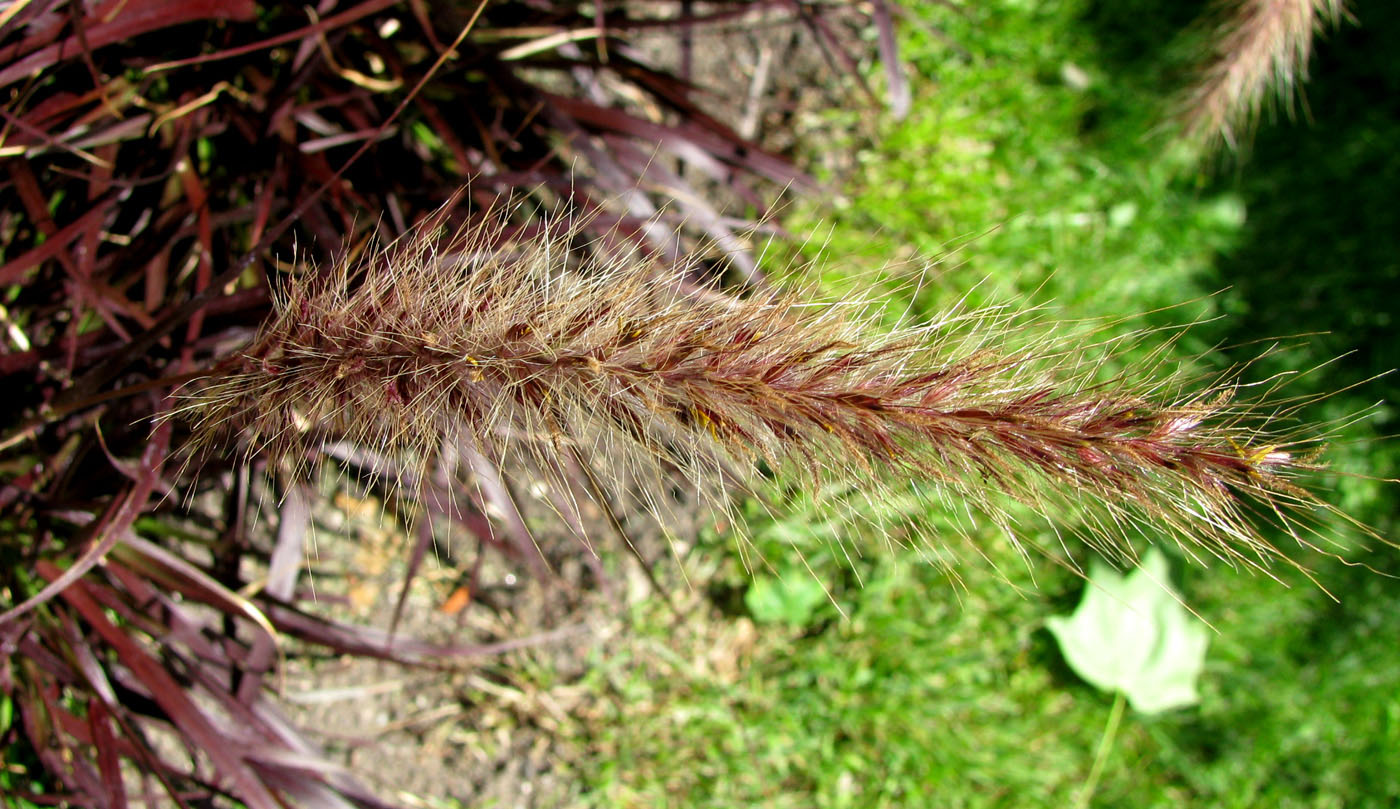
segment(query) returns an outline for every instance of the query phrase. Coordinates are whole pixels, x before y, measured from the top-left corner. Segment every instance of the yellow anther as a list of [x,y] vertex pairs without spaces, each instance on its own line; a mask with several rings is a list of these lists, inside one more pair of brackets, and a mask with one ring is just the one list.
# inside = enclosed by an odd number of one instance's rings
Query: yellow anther
[[1259,476],[1258,468],[1273,464],[1285,463],[1291,459],[1290,453],[1279,450],[1279,445],[1269,444],[1257,448],[1243,447],[1232,439],[1227,439],[1240,458],[1245,462],[1248,468],[1248,474],[1253,477]]

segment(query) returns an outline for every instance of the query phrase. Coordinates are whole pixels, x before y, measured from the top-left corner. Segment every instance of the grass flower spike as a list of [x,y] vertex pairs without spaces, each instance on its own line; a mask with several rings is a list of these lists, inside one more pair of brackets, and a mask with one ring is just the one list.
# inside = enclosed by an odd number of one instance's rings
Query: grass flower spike
[[1227,18],[1218,32],[1214,56],[1183,103],[1183,118],[1187,135],[1213,145],[1220,142],[1234,150],[1275,94],[1285,99],[1306,76],[1314,32],[1326,22],[1336,23],[1342,15],[1342,0],[1238,0],[1230,4]]
[[[187,394],[185,408],[203,445],[236,433],[249,454],[266,452],[303,470],[325,442],[348,440],[389,458],[408,459],[420,477],[445,442],[464,442],[497,464],[563,484],[567,467],[591,467],[589,497],[622,498],[637,481],[660,483],[678,472],[704,486],[720,479],[759,492],[770,469],[781,480],[852,484],[872,492],[894,481],[927,480],[1008,528],[1007,497],[1064,521],[1078,518],[1101,549],[1131,556],[1130,538],[1147,526],[1222,558],[1261,564],[1275,552],[1255,527],[1259,515],[1288,527],[1318,503],[1294,481],[1314,468],[1313,454],[1276,435],[1228,382],[1182,397],[1165,381],[1143,388],[1123,380],[1104,381],[1093,351],[1045,337],[1017,350],[1000,347],[1023,329],[1004,311],[956,312],[925,326],[881,331],[859,303],[811,304],[794,297],[737,298],[712,289],[682,291],[673,270],[634,250],[619,254],[600,244],[582,244],[579,228],[561,223],[528,240],[499,243],[499,221],[442,237],[430,226],[354,260],[297,278],[277,299],[275,315],[228,375],[210,377]],[[657,511],[661,498],[642,492]]]

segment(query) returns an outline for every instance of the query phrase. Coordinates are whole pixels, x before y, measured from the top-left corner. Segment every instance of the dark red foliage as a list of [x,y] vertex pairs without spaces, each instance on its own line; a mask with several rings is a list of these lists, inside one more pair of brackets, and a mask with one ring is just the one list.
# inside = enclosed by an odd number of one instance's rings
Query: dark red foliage
[[[15,725],[0,729],[0,751],[28,751],[41,767],[29,773],[74,804],[121,807],[129,794],[161,792],[178,805],[236,801],[251,807],[327,803],[333,794],[365,807],[381,805],[342,771],[308,768],[316,749],[283,720],[265,694],[274,630],[336,651],[424,665],[495,652],[512,643],[434,645],[312,617],[293,602],[298,531],[284,532],[269,563],[282,582],[249,601],[240,596],[239,559],[256,551],[245,526],[247,471],[222,458],[206,459],[201,488],[244,476],[214,528],[223,536],[212,564],[197,566],[132,531],[140,518],[186,519],[179,495],[190,482],[175,457],[186,436],[178,426],[152,427],[174,387],[196,374],[238,362],[234,352],[256,332],[285,273],[296,261],[323,267],[371,237],[405,233],[467,185],[457,216],[467,218],[511,196],[590,213],[598,234],[634,240],[663,255],[680,255],[677,228],[686,227],[723,248],[753,284],[761,282],[733,230],[741,225],[706,206],[678,169],[683,160],[761,217],[780,189],[812,186],[788,160],[746,140],[701,107],[684,58],[679,73],[653,66],[630,42],[638,33],[672,31],[683,50],[692,26],[782,12],[818,34],[838,63],[848,63],[850,11],[792,0],[707,3],[704,15],[690,15],[688,3],[385,0],[333,3],[323,17],[304,5],[236,0],[36,0],[0,6],[0,289],[5,294],[0,340],[0,589],[9,596],[0,623],[0,687],[18,708]],[[519,519],[498,526],[483,516],[489,505],[443,490],[423,494],[490,545],[540,567]],[[192,768],[153,749],[139,729],[152,721],[173,727],[202,758]],[[888,9],[875,3],[881,50],[892,48]],[[626,104],[601,89],[601,76],[636,90]],[[416,393],[396,376],[389,397],[409,405]],[[209,606],[226,618],[213,624],[191,604]],[[549,38],[593,28],[596,36]]]

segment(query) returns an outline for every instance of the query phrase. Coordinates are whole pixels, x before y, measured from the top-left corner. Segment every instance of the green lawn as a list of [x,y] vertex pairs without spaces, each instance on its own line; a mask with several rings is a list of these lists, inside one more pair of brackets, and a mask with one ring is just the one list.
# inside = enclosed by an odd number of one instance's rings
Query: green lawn
[[[821,284],[839,294],[884,278],[896,313],[907,307],[917,261],[873,273],[888,260],[949,255],[917,288],[916,310],[930,316],[954,302],[1039,304],[1051,318],[1127,318],[1121,329],[1167,328],[1203,320],[1176,340],[1168,363],[1207,372],[1259,355],[1279,337],[1316,332],[1250,368],[1251,379],[1333,363],[1290,384],[1299,396],[1347,388],[1400,364],[1393,317],[1400,266],[1395,188],[1400,188],[1400,64],[1392,55],[1400,14],[1380,1],[1352,4],[1359,25],[1330,35],[1307,91],[1311,121],[1264,125],[1247,160],[1210,173],[1159,129],[1170,91],[1180,86],[1188,40],[1170,38],[1201,10],[1197,4],[996,1],[919,10],[923,26],[908,26],[903,47],[919,74],[910,120],[862,135],[857,109],[830,122],[862,156],[839,207],[798,211],[789,227],[831,230]],[[1043,560],[1023,561],[991,527],[970,529],[989,563],[962,562],[949,572],[883,546],[891,525],[935,537],[956,519],[912,486],[906,498],[871,506],[870,535],[839,537],[869,552],[851,562],[829,548],[830,532],[859,530],[828,522],[819,502],[794,502],[781,518],[755,514],[754,535],[772,570],[748,577],[730,540],[715,536],[689,559],[716,609],[702,625],[676,630],[658,604],[639,607],[635,651],[598,660],[590,685],[613,692],[615,709],[583,730],[599,762],[589,774],[597,806],[1072,806],[1081,795],[1114,700],[1075,676],[1045,629],[1046,618],[1075,608],[1083,581]],[[1174,575],[1185,602],[1213,627],[1198,705],[1154,716],[1126,713],[1091,803],[1100,807],[1400,807],[1400,582],[1301,551],[1320,587],[1287,570],[1277,578],[1175,561]],[[1396,454],[1390,409],[1343,431],[1331,456],[1339,470],[1394,477]],[[1386,533],[1395,526],[1395,486],[1336,475],[1322,481],[1334,502]],[[1308,408],[1307,418],[1335,420],[1397,395],[1394,381],[1380,378]],[[1400,577],[1400,551],[1350,552],[1378,570]],[[827,585],[846,616],[803,584],[814,575]],[[1153,347],[1150,340],[1121,361],[1131,367]],[[1326,531],[1351,545],[1356,539],[1336,525]],[[740,654],[737,669],[716,661]]]

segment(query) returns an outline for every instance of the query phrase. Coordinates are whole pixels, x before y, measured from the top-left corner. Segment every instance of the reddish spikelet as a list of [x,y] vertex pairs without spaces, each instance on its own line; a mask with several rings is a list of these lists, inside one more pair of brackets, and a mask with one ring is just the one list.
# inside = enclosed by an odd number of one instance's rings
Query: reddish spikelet
[[1187,136],[1211,146],[1222,143],[1232,149],[1239,147],[1241,137],[1256,121],[1271,97],[1286,98],[1306,75],[1314,31],[1329,22],[1335,24],[1342,15],[1342,0],[1232,0],[1216,38],[1215,53],[1182,104],[1182,116]]
[[[1085,520],[1100,547],[1131,554],[1130,536],[1144,526],[1225,559],[1260,564],[1275,553],[1248,517],[1251,511],[1292,530],[1295,518],[1320,505],[1293,480],[1316,467],[1311,454],[1270,433],[1271,423],[1239,404],[1235,386],[1226,382],[1177,399],[1160,382],[1149,390],[1095,380],[1097,365],[1046,337],[1027,350],[997,351],[1018,327],[1003,312],[956,313],[935,324],[881,334],[857,304],[806,305],[797,299],[738,299],[710,291],[699,295],[678,291],[673,272],[636,252],[619,255],[577,247],[577,228],[560,225],[534,241],[493,248],[490,227],[462,231],[443,241],[426,229],[359,259],[298,280],[277,301],[275,315],[243,357],[241,370],[193,388],[184,409],[195,422],[196,442],[209,445],[236,433],[245,453],[269,453],[303,470],[325,441],[350,440],[423,471],[445,440],[469,442],[500,465],[522,461],[553,481],[574,461],[624,463],[656,483],[677,470],[702,485],[736,469],[739,483],[759,488],[758,462],[821,486],[838,481],[876,493],[893,481],[930,480],[1007,528],[1006,495],[1060,521]],[[598,473],[594,495],[620,497],[622,478]]]

